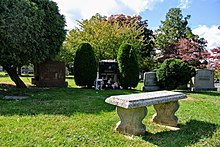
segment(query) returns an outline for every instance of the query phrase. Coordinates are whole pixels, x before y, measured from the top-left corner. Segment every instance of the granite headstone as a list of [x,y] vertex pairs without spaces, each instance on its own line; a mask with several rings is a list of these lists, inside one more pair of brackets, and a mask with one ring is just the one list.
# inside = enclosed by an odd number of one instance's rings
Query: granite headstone
[[144,86],[142,87],[142,91],[156,91],[160,89],[160,87],[158,85],[156,77],[156,72],[145,72],[144,75]]
[[67,87],[67,82],[65,82],[65,69],[66,71],[65,63],[60,61],[46,61],[46,62],[39,64],[35,65],[34,68],[34,77],[32,80],[32,84],[34,84],[39,87]]
[[191,91],[202,90],[217,90],[217,88],[215,88],[214,83],[214,72],[213,70],[205,69],[196,69],[196,73],[195,77],[192,78],[190,88],[191,86]]

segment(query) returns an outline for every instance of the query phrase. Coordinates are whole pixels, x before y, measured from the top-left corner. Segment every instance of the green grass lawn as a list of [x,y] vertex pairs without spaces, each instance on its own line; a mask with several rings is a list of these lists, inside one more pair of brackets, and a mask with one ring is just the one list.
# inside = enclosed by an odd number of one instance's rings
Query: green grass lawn
[[[150,146],[161,146],[168,147],[175,146],[179,147],[188,146],[220,146],[220,91],[214,92],[202,92],[196,93],[184,91],[189,98],[180,101],[180,107],[176,114],[179,118],[178,131],[172,131],[151,122],[151,117],[155,112],[152,106],[148,107],[148,113],[143,122],[146,126],[147,132],[144,136],[131,136],[123,135],[114,130],[115,125],[119,120],[115,110],[115,106],[109,105],[103,101],[111,95],[126,94],[141,92],[140,90],[142,83],[140,83],[137,89],[129,90],[108,90],[98,91],[91,89],[84,89],[75,86],[71,76],[66,80],[70,83],[68,88],[39,88],[31,87],[27,89],[17,89],[12,86],[0,86],[0,146],[84,146],[131,146],[143,147]],[[3,99],[4,95],[25,95],[30,97],[28,99],[20,100],[7,100]],[[0,76],[0,82],[8,81],[8,77]]]

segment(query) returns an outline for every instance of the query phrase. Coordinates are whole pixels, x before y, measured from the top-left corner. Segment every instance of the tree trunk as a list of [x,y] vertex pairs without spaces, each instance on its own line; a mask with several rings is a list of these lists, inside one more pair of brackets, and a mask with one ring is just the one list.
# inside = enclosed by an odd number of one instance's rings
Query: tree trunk
[[21,75],[21,67],[16,68],[18,69],[18,72],[17,72],[20,77]]
[[16,67],[4,67],[4,68],[7,72],[9,75],[11,79],[16,85],[17,88],[27,88],[27,87],[24,83],[20,78],[17,73]]

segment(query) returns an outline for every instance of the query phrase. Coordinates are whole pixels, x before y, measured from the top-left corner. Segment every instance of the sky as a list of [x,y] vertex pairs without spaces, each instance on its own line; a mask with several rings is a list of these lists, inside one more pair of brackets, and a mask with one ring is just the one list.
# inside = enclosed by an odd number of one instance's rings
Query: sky
[[161,24],[161,21],[165,21],[165,16],[170,8],[177,8],[175,7],[181,8],[183,16],[191,15],[191,18],[189,20],[189,26],[193,31],[193,33],[198,35],[206,39],[208,43],[207,49],[211,49],[220,46],[220,30],[217,28],[220,24],[220,0],[53,0],[59,5],[60,13],[64,15],[66,19],[67,25],[67,29],[70,30],[77,26],[76,20],[88,19],[97,13],[107,16],[107,17],[114,14],[121,14],[133,16],[134,15],[140,15],[142,18],[142,20],[148,20],[148,28],[154,30],[158,28]]

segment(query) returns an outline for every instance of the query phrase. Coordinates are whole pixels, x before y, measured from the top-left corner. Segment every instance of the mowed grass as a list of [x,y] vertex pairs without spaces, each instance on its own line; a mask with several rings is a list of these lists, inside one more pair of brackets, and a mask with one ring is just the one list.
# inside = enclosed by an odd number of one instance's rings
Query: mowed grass
[[[155,111],[152,106],[148,107],[148,113],[143,122],[146,126],[147,130],[146,134],[142,136],[131,136],[121,134],[114,130],[116,124],[119,120],[115,110],[115,106],[110,105],[104,102],[107,97],[114,95],[136,93],[141,92],[140,88],[143,83],[139,84],[138,89],[126,90],[109,90],[97,91],[93,89],[84,89],[75,86],[71,76],[66,80],[70,83],[68,88],[42,88],[30,87],[27,89],[17,89],[12,86],[0,86],[0,146],[84,146],[126,146],[135,146],[139,147],[152,146],[175,146],[179,147],[188,146],[220,146],[220,91],[203,92],[195,93],[184,91],[189,98],[180,101],[180,107],[176,114],[179,118],[178,131],[173,131],[159,125],[152,123],[151,119]],[[2,98],[6,95],[25,95],[29,97],[28,99],[18,100],[7,100]],[[0,77],[0,82],[2,82],[2,77]]]

